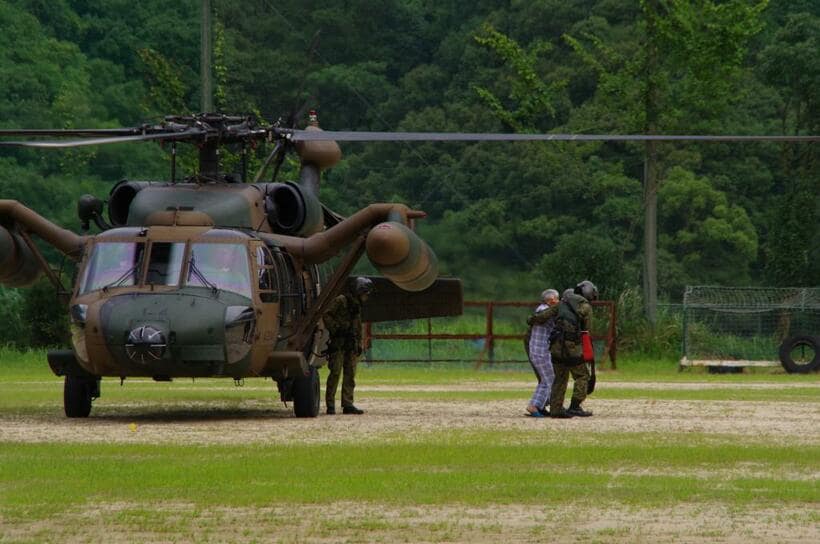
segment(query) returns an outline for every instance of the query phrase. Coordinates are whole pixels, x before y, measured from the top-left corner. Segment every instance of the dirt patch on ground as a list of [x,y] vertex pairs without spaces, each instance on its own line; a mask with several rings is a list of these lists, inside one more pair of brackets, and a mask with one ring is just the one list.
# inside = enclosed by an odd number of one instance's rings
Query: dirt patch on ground
[[[764,382],[754,383],[728,383],[724,382],[716,383],[678,382],[619,382],[607,381],[603,384],[606,388],[614,389],[672,390],[689,391],[718,390],[724,389],[733,390],[747,389],[756,390],[773,390],[814,388],[820,393],[820,382],[768,383]],[[456,384],[430,385],[368,385],[356,390],[367,391],[426,392],[460,392],[483,391],[508,391],[533,389],[533,381],[518,381],[484,382],[475,381]]]
[[[678,505],[674,508],[628,509],[615,505],[607,507],[571,504],[536,506],[497,504],[479,507],[467,505],[397,506],[374,503],[335,502],[321,505],[288,504],[259,508],[203,508],[182,504],[109,504],[91,505],[71,511],[36,525],[24,523],[3,524],[5,537],[12,541],[22,537],[40,542],[58,541],[67,543],[95,541],[102,534],[108,543],[147,542],[302,542],[321,543],[354,542],[481,543],[550,541],[628,543],[682,542],[687,543],[816,542],[820,529],[817,521],[820,507],[798,512],[786,512],[772,508],[754,507],[729,509],[719,504]],[[161,509],[164,517],[155,527],[138,531],[142,511]]]
[[216,444],[254,443],[275,444],[357,442],[401,435],[418,437],[419,433],[465,431],[539,431],[543,429],[582,434],[609,432],[700,433],[734,435],[768,442],[815,445],[820,443],[820,426],[814,424],[820,415],[820,403],[790,403],[785,410],[783,403],[742,401],[618,400],[589,400],[584,405],[595,413],[594,417],[565,420],[525,418],[526,393],[520,400],[414,400],[384,397],[368,399],[362,390],[361,406],[367,410],[364,416],[324,415],[314,419],[295,419],[290,410],[269,400],[251,399],[238,404],[221,401],[176,403],[167,401],[160,405],[145,403],[114,403],[97,405],[89,419],[66,419],[57,407],[41,413],[0,415],[0,441],[97,443],[104,442]]

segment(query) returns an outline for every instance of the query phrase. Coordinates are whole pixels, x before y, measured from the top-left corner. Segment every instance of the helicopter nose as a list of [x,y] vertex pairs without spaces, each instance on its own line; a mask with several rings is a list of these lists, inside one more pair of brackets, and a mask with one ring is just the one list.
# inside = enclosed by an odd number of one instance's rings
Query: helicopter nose
[[166,349],[167,343],[165,338],[161,331],[147,325],[134,328],[129,334],[125,347],[126,354],[133,361],[143,364],[160,360]]

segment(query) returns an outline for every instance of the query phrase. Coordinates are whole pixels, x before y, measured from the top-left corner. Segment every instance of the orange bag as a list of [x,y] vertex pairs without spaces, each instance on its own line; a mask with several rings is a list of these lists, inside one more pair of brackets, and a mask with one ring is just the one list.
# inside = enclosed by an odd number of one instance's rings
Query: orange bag
[[589,363],[594,361],[594,351],[591,336],[588,331],[581,331],[582,349],[582,354],[584,362]]

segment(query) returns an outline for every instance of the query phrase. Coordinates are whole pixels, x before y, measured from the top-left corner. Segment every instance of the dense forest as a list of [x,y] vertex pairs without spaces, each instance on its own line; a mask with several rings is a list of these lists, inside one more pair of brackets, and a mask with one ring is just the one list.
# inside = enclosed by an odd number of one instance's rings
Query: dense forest
[[[253,114],[271,122],[306,104],[319,112],[322,127],[333,130],[365,130],[787,135],[820,133],[820,0],[530,0],[458,2],[451,0],[214,1],[214,100],[218,111]],[[607,298],[641,292],[647,147],[641,143],[397,143],[343,144],[344,160],[324,176],[323,201],[342,214],[376,201],[400,201],[429,212],[418,228],[438,254],[442,272],[463,277],[467,297],[531,298],[547,285],[562,289],[583,277],[594,280]],[[0,128],[83,128],[128,126],[200,110],[200,3],[196,0],[0,0]],[[819,285],[820,275],[820,145],[756,143],[663,143],[656,146],[659,298],[679,302],[685,285]],[[79,229],[75,200],[85,192],[104,197],[120,179],[168,179],[168,153],[156,144],[120,144],[60,151],[0,150],[0,197],[18,200],[70,229]],[[6,325],[0,341],[39,341],[29,329],[46,330],[52,323],[38,312],[50,295],[47,284],[31,290],[0,289],[1,317]]]

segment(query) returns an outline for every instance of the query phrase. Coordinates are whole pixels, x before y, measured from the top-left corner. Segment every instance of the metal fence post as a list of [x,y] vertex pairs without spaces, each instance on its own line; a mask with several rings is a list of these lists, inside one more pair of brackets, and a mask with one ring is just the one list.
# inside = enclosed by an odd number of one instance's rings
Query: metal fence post
[[610,346],[610,355],[611,369],[616,370],[617,341],[616,332],[616,323],[617,307],[615,302],[612,302],[610,308],[610,320],[608,333],[610,338],[611,345]]
[[431,339],[432,331],[431,318],[428,317],[427,319],[428,353],[428,362],[432,362],[432,337]]
[[488,362],[493,365],[494,361],[494,348],[493,325],[493,313],[494,305],[492,301],[487,303],[486,324],[486,338],[485,336],[486,347],[488,354]]
[[364,332],[363,345],[366,365],[369,366],[372,362],[372,323],[368,321],[364,325]]

